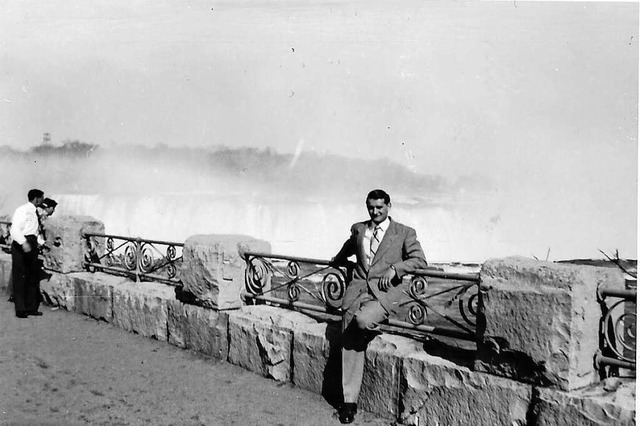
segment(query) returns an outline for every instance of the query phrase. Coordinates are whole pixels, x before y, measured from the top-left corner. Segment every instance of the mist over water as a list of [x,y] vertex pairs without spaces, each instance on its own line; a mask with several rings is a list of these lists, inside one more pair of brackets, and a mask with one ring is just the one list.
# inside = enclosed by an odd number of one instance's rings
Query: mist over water
[[23,181],[4,187],[0,195],[0,213],[11,214],[16,206],[25,202],[25,194],[31,186],[41,188],[60,203],[56,215],[89,215],[104,222],[107,233],[180,242],[194,234],[242,234],[269,241],[274,253],[328,259],[334,255],[348,236],[351,223],[368,219],[364,203],[367,191],[379,187],[388,191],[392,198],[391,217],[416,229],[429,261],[481,262],[489,258],[517,255],[553,260],[573,258],[601,258],[598,248],[610,252],[619,249],[621,257],[636,258],[636,215],[635,198],[607,198],[605,188],[575,186],[549,187],[543,182],[500,186],[490,180],[470,177],[454,181],[412,172],[391,162],[369,161],[306,153],[300,155],[280,154],[272,150],[215,148],[204,150],[161,148],[120,147],[100,150],[83,155],[67,156],[6,151],[2,153],[0,179],[9,182],[22,175]]

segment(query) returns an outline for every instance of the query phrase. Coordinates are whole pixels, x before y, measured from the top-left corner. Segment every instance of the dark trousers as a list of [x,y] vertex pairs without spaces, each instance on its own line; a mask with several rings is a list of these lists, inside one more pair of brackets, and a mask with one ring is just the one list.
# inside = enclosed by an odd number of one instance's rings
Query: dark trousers
[[37,241],[36,237],[29,235],[26,240],[31,246],[31,251],[26,254],[20,244],[13,242],[11,247],[12,257],[13,294],[16,313],[26,313],[38,311],[40,301],[39,294],[40,264],[38,260],[38,254]]

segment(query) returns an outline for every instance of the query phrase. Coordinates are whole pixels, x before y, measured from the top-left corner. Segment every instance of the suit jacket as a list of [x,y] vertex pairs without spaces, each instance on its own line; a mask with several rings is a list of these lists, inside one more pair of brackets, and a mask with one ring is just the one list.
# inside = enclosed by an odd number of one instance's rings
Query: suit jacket
[[[390,224],[381,242],[371,265],[367,265],[366,255],[363,240],[369,221],[355,223],[351,228],[351,235],[334,259],[336,264],[345,264],[351,255],[356,255],[356,263],[353,273],[353,278],[346,288],[342,303],[343,311],[353,315],[360,305],[356,302],[360,296],[368,292],[368,288],[389,314],[397,313],[398,303],[403,291],[401,284],[403,276],[414,272],[418,269],[427,267],[425,256],[414,229],[396,222],[390,218]],[[378,280],[391,265],[395,267],[397,276],[392,282],[392,286],[386,291],[381,291],[378,287]]]

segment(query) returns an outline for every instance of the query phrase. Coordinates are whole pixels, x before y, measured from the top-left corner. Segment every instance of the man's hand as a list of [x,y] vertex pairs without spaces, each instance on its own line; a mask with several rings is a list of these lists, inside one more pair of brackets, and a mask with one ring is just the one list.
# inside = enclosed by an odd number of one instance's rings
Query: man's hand
[[382,277],[381,277],[379,281],[378,286],[381,291],[387,291],[391,286],[391,282],[393,278],[395,278],[396,274],[396,270],[394,268],[390,267],[389,267]]
[[25,253],[27,253],[31,251],[31,245],[26,241],[22,244],[22,248]]

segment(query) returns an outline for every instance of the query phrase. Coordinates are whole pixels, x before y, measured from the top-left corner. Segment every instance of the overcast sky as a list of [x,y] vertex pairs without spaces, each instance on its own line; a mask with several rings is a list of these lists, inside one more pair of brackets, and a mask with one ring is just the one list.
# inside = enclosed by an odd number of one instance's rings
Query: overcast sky
[[487,176],[499,185],[561,186],[569,190],[586,186],[608,186],[614,197],[637,196],[638,3],[515,2],[329,1],[256,0],[242,1],[113,1],[26,0],[0,2],[0,145],[23,147],[39,144],[43,132],[50,132],[55,143],[70,138],[107,146],[113,143],[182,146],[270,146],[283,154],[306,150],[369,158],[387,157],[417,172],[455,177],[466,174]]
[[366,157],[388,157],[418,171],[449,175],[493,169],[503,175],[532,171],[543,162],[595,164],[617,169],[631,167],[637,142],[638,50],[638,5],[634,3],[595,3],[368,1],[144,1],[118,0],[83,2],[63,0],[1,1],[0,28],[0,145],[25,146],[38,144],[46,130],[56,142],[69,138],[106,145],[114,143],[185,145],[273,146],[280,152],[312,150]]

